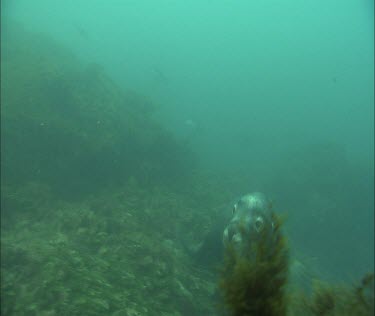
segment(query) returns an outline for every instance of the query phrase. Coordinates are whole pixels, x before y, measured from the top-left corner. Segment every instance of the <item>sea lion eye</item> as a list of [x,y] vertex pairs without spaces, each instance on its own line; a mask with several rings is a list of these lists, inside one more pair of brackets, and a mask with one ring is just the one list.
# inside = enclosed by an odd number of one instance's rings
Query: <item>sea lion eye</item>
[[238,203],[234,204],[232,211],[232,216],[234,214],[237,209],[237,204]]
[[262,217],[258,217],[255,219],[254,226],[255,229],[258,233],[263,229],[264,225],[264,221]]

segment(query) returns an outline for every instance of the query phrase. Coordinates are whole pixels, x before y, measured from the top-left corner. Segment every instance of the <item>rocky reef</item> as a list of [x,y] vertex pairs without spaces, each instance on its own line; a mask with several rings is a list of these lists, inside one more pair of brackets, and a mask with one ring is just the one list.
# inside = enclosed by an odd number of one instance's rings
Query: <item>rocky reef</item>
[[[44,186],[34,183],[16,191],[3,190],[2,195],[7,204],[7,211],[12,211],[14,216],[6,218],[2,225],[1,252],[1,299],[1,315],[145,315],[215,315],[215,306],[213,300],[216,284],[213,274],[195,268],[191,263],[190,259],[179,244],[175,229],[178,222],[185,222],[193,231],[197,221],[207,222],[197,210],[191,215],[190,202],[186,197],[171,192],[167,187],[145,191],[134,178],[125,185],[112,192],[89,198],[79,203],[66,202],[55,196]],[[41,201],[34,200],[37,193],[43,197]]]
[[2,125],[1,142],[6,151],[2,158],[2,179],[8,184],[13,183],[17,184],[37,180],[45,183],[61,195],[72,198],[100,190],[104,187],[120,185],[132,176],[145,183],[158,183],[163,182],[178,183],[177,177],[189,178],[189,169],[194,162],[191,152],[154,120],[152,114],[156,107],[148,98],[121,87],[114,83],[99,64],[85,62],[78,59],[66,49],[45,35],[26,31],[17,24],[6,24],[2,30],[2,61],[1,76],[7,80],[1,80],[2,102]]
[[374,306],[373,275],[367,275],[358,286],[335,287],[319,283],[311,296],[287,292],[289,256],[286,240],[281,230],[282,222],[275,217],[274,247],[270,253],[269,242],[250,243],[250,251],[257,253],[255,260],[239,257],[229,247],[226,252],[220,281],[215,270],[207,270],[195,265],[181,243],[181,235],[189,235],[195,241],[201,241],[218,213],[244,185],[237,185],[241,179],[210,175],[195,168],[194,157],[188,148],[181,144],[153,119],[154,104],[145,97],[127,90],[113,82],[100,65],[84,63],[45,35],[28,32],[16,24],[2,24],[1,71],[2,110],[1,125],[2,158],[1,167],[1,315],[34,316],[83,315],[136,316],[159,316],[268,315],[371,315]]

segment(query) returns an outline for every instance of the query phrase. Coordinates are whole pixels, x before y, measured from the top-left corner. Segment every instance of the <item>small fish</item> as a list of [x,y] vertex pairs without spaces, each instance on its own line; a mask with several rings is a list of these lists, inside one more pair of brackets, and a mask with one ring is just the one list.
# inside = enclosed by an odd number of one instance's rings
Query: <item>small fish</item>
[[194,128],[196,127],[196,123],[192,120],[190,119],[186,119],[184,123],[185,125],[189,127]]
[[152,70],[155,81],[156,79],[158,82],[167,83],[168,81],[168,79],[166,75],[157,67],[153,67]]
[[75,23],[73,24],[75,31],[76,29],[77,34],[82,38],[86,40],[89,40],[90,37],[88,32],[87,31],[87,30],[77,23]]

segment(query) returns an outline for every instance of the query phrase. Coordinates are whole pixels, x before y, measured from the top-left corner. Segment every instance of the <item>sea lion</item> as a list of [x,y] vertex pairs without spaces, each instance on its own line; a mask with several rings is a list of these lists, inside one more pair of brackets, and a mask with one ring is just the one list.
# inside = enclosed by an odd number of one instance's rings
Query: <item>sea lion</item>
[[270,247],[272,247],[271,243],[274,226],[271,203],[267,199],[264,194],[258,192],[254,192],[241,197],[238,202],[234,204],[232,212],[233,214],[232,218],[224,230],[223,235],[223,243],[225,247],[230,245],[233,246],[238,255],[243,256],[244,255],[249,256],[253,255],[249,251],[250,247],[249,242],[257,242],[261,236],[262,236],[270,240]]
[[230,206],[224,211],[222,215],[218,217],[204,238],[199,244],[195,246],[183,240],[184,247],[189,254],[193,257],[195,262],[202,266],[208,267],[213,265],[216,266],[221,264],[225,247],[231,244],[235,247],[236,251],[243,252],[248,245],[245,241],[252,240],[256,241],[262,232],[272,233],[273,226],[271,204],[264,194],[258,192],[254,192],[243,196],[235,202],[230,212]]

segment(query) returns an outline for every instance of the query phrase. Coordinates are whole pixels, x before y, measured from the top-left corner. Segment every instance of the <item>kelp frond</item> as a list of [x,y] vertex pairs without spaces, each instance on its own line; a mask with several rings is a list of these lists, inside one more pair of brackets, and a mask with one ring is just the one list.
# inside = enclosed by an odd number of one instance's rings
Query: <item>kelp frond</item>
[[263,234],[257,241],[248,240],[249,247],[246,254],[240,254],[234,250],[233,245],[228,245],[225,250],[224,259],[224,265],[219,286],[222,292],[224,304],[229,311],[231,315],[236,316],[260,316],[264,315],[271,316],[285,316],[287,311],[284,289],[287,282],[288,266],[288,251],[286,240],[281,231],[281,220],[273,214],[274,228],[271,238],[265,230]]

